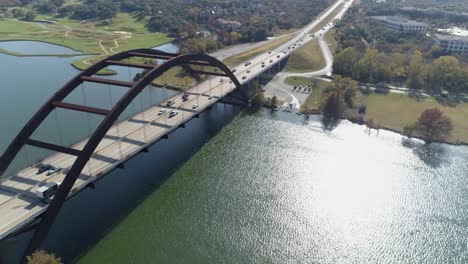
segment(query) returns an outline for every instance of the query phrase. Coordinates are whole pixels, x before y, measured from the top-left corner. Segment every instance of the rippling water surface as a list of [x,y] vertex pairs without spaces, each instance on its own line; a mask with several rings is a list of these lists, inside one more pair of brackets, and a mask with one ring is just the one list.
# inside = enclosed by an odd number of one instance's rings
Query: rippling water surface
[[[468,148],[434,144],[427,146],[419,142],[409,141],[394,133],[383,131],[367,133],[364,128],[344,121],[340,123],[321,122],[319,118],[305,122],[302,117],[281,112],[271,113],[266,109],[253,113],[243,113],[238,116],[210,141],[81,259],[79,263],[466,263],[468,259],[467,249],[468,201]],[[331,131],[324,131],[324,127],[337,127]]]

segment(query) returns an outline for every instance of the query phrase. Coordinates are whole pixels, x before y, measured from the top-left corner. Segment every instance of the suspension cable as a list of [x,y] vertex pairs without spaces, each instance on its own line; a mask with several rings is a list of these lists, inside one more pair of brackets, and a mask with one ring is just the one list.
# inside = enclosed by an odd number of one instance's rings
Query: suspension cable
[[[118,145],[119,152],[120,158],[121,159],[123,158],[122,147],[121,148],[120,133],[120,127],[118,123],[114,126],[116,127],[116,131],[118,139],[117,141]],[[113,108],[113,97],[112,88],[109,84],[108,86],[108,89],[109,97],[111,108]]]

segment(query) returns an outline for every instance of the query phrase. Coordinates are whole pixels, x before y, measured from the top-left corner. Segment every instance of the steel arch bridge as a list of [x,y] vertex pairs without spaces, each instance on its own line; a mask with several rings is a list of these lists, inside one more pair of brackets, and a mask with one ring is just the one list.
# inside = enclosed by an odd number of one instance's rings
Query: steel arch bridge
[[[174,67],[179,66],[185,70],[199,82],[201,81],[200,75],[208,76],[208,75],[228,77],[237,88],[241,88],[241,84],[228,67],[218,60],[206,54],[182,54],[168,53],[151,49],[136,49],[119,53],[100,61],[77,75],[53,95],[33,116],[14,139],[0,158],[0,176],[4,174],[21,149],[27,145],[75,156],[76,158],[67,173],[56,194],[43,214],[26,251],[26,255],[41,247],[55,219],[88,161],[92,156],[98,145],[112,126],[123,112],[142,91],[155,79]],[[58,108],[104,116],[104,118],[97,127],[81,150],[36,140],[31,138],[33,134],[52,112]],[[84,82],[88,82],[125,87],[129,89],[114,106],[109,110],[64,102],[65,98]],[[141,79],[132,82],[112,80],[93,76],[108,66],[120,66],[145,70]],[[126,60],[134,57],[156,59],[166,61],[160,65],[131,63]],[[205,66],[217,68],[222,71],[207,71],[193,68],[192,66]]]

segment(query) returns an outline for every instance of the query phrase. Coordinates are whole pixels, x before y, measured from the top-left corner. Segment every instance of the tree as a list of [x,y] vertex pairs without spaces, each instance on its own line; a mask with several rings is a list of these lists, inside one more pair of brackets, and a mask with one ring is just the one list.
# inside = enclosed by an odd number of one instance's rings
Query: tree
[[276,95],[271,98],[270,103],[271,107],[276,107],[276,105],[278,102],[277,96]]
[[334,80],[323,92],[321,108],[324,113],[335,116],[340,116],[344,111],[346,106],[353,107],[353,102],[356,92],[358,88],[357,82],[351,79],[347,78],[337,75]]
[[259,92],[258,90],[254,97],[252,101],[252,104],[255,106],[260,107],[264,105],[266,100],[265,99],[264,92],[260,90]]
[[32,21],[36,18],[37,14],[35,11],[29,11],[25,14],[24,19],[24,20],[28,21]]
[[27,257],[27,263],[30,264],[62,264],[62,263],[61,259],[52,254],[50,254],[42,250],[35,251],[32,255]]
[[407,84],[410,87],[414,89],[422,89],[424,86],[427,73],[423,57],[421,52],[417,50],[416,49],[411,57],[408,69]]
[[449,90],[458,88],[459,87],[454,87],[450,84],[455,81],[459,79],[459,75],[460,69],[459,61],[454,57],[450,56],[442,56],[434,61],[431,66],[427,79],[426,83],[430,89],[436,92],[440,92],[442,90]]
[[413,134],[417,127],[417,123],[410,123],[406,125],[403,128],[403,135],[408,136],[406,137],[411,138]]
[[357,52],[353,49],[354,48],[349,47],[337,54],[334,60],[333,67],[333,72],[336,74],[340,74],[346,76],[352,76],[353,69],[355,64],[358,60]]
[[445,116],[440,109],[436,108],[432,108],[424,110],[417,121],[416,129],[419,135],[422,136],[426,143],[431,143],[435,140],[444,140],[448,138],[451,134],[453,127],[452,123],[449,117]]

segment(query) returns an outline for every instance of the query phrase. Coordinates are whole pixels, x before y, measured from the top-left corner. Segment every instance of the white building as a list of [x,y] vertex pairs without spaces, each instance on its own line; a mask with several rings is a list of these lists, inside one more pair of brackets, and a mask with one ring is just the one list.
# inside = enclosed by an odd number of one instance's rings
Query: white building
[[378,22],[379,24],[388,29],[399,32],[406,33],[425,33],[428,27],[428,25],[424,23],[415,21],[412,21],[404,18],[393,16],[372,16],[371,18]]
[[220,18],[218,19],[217,20],[218,24],[220,25],[222,29],[226,30],[230,30],[235,31],[239,29],[242,25],[240,22],[236,21],[226,20]]
[[443,35],[439,34],[435,34],[435,38],[436,44],[439,48],[443,49],[446,52],[452,52],[457,53],[468,54],[468,36]]

